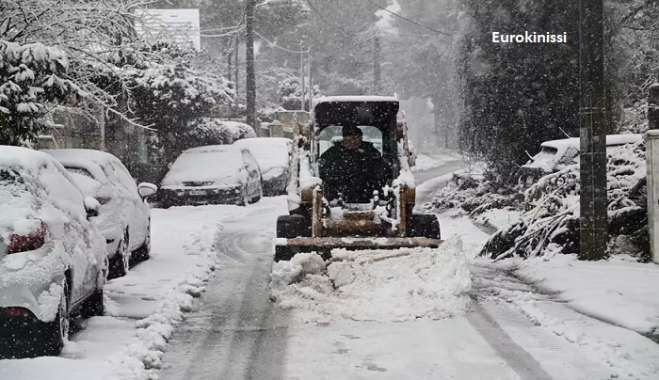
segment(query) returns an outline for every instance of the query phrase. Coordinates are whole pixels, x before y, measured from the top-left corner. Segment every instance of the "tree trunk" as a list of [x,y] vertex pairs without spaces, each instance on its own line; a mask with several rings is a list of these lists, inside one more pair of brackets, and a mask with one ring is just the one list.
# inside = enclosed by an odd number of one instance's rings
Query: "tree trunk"
[[256,0],[247,0],[246,3],[246,106],[247,118],[246,122],[256,130],[257,130],[256,121],[256,88],[255,73],[254,50],[254,23],[255,19],[254,15]]

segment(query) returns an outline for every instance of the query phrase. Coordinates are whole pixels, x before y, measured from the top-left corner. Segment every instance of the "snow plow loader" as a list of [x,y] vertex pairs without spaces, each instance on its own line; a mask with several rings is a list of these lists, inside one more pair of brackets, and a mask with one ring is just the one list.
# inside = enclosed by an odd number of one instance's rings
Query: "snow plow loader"
[[299,127],[295,133],[293,150],[290,159],[290,174],[288,186],[288,215],[280,216],[277,220],[274,261],[290,260],[296,253],[315,252],[329,260],[332,249],[343,248],[352,250],[371,249],[392,249],[408,247],[438,247],[441,242],[439,222],[434,215],[414,213],[415,195],[414,179],[409,166],[412,156],[409,146],[406,122],[399,116],[399,101],[392,97],[355,96],[321,98],[315,103],[310,123]]

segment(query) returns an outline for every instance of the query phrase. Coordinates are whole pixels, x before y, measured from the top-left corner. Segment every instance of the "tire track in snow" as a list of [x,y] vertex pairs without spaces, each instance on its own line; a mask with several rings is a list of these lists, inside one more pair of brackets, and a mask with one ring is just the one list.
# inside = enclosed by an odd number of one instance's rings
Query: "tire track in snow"
[[173,380],[234,379],[277,379],[283,377],[283,363],[286,350],[287,331],[286,322],[288,318],[285,312],[275,308],[269,299],[268,285],[272,259],[271,235],[255,227],[256,233],[234,231],[229,224],[226,231],[218,232],[217,238],[220,261],[214,279],[208,285],[197,312],[190,314],[172,341],[173,350],[167,353],[164,359],[166,365],[160,378]]
[[520,346],[515,343],[512,338],[508,335],[488,312],[478,302],[474,302],[473,306],[474,312],[467,314],[467,319],[471,324],[506,363],[519,375],[521,379],[538,380],[551,380],[552,378],[542,367],[536,359]]

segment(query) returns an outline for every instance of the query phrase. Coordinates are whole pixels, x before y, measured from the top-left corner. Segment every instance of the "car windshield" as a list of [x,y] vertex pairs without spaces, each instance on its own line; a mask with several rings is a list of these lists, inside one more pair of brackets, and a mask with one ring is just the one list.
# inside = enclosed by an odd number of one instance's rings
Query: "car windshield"
[[174,184],[179,184],[185,181],[213,181],[232,176],[237,174],[242,164],[242,161],[237,149],[224,147],[225,148],[210,148],[196,149],[185,152],[178,157],[163,180],[163,185]]
[[94,177],[88,169],[80,167],[72,166],[65,166],[65,169],[72,173],[73,173],[88,177],[88,178],[95,179]]
[[557,148],[552,147],[548,146],[542,146],[542,148],[540,152],[533,157],[533,162],[535,163],[548,162],[556,159],[556,155],[558,151]]

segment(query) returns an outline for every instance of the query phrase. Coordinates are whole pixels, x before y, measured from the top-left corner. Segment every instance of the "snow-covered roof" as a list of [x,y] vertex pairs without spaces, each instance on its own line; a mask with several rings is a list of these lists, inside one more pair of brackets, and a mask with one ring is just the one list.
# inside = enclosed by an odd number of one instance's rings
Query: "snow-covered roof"
[[567,138],[565,139],[551,140],[543,142],[541,145],[543,147],[550,147],[555,148],[559,150],[569,147],[574,147],[579,149],[580,145],[580,138]]
[[0,167],[7,168],[20,168],[31,171],[36,171],[38,167],[42,166],[44,163],[53,161],[51,157],[44,153],[30,149],[19,147],[0,145]]
[[77,167],[86,169],[97,180],[104,183],[107,179],[100,166],[98,166],[114,160],[118,160],[116,157],[109,153],[97,150],[85,149],[55,149],[51,150],[43,150],[43,152],[48,153],[60,162],[65,167]]
[[641,141],[643,137],[641,134],[620,134],[616,135],[607,135],[606,141],[608,145],[622,145],[632,143],[636,143]]
[[[606,142],[607,146],[618,145],[622,145],[630,143],[634,143],[638,142],[642,140],[642,135],[638,134],[618,134],[614,135],[606,135]],[[567,138],[565,139],[551,140],[543,142],[541,146],[545,146],[555,148],[559,150],[569,147],[573,147],[580,150],[580,138]]]
[[367,96],[333,96],[321,97],[314,100],[314,107],[319,104],[323,103],[338,102],[396,102],[400,101],[396,98],[391,96],[381,96],[369,95]]
[[25,148],[9,146],[0,146],[0,169],[10,169],[16,172],[21,179],[20,183],[15,181],[1,182],[0,191],[0,233],[5,232],[17,221],[31,219],[39,219],[50,225],[50,223],[56,223],[66,214],[68,218],[74,218],[80,221],[84,221],[86,217],[83,206],[83,194],[68,174],[54,158],[45,153]]

